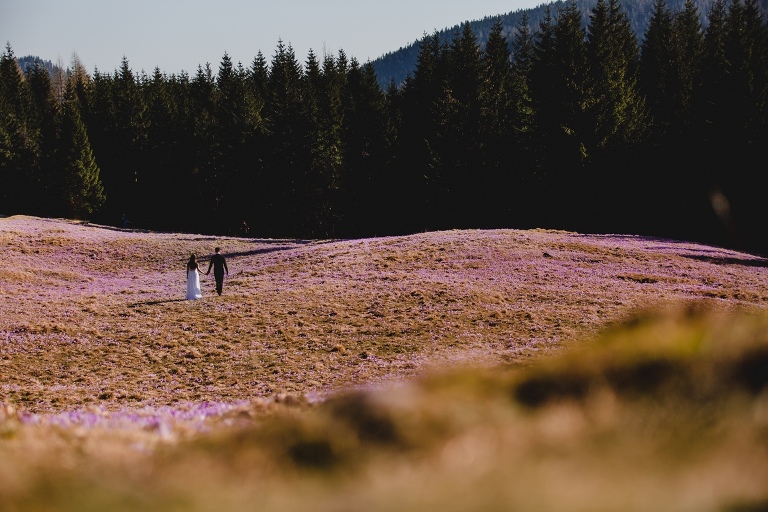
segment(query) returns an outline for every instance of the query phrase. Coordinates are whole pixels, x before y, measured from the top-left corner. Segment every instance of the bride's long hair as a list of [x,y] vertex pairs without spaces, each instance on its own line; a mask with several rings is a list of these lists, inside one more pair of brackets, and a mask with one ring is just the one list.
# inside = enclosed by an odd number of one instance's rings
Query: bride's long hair
[[190,270],[197,268],[196,255],[192,253],[187,264],[187,269]]

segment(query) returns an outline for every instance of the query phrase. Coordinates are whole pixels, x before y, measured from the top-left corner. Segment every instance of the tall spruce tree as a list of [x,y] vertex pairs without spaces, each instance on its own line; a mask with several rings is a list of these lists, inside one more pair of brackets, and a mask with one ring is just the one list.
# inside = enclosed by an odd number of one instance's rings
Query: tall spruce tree
[[101,176],[108,199],[97,219],[108,224],[119,224],[124,213],[133,218],[141,217],[144,208],[140,187],[149,168],[146,158],[146,108],[139,81],[131,69],[127,59],[123,57],[120,67],[111,75],[94,74],[92,92],[93,98],[89,103],[87,111],[81,111],[81,118],[86,126],[95,156],[100,165]]
[[481,165],[485,172],[479,177],[483,180],[479,185],[486,199],[479,225],[486,226],[505,226],[510,219],[513,200],[513,172],[516,154],[514,146],[514,87],[509,44],[503,33],[503,25],[498,21],[493,25],[482,56],[483,68],[480,90],[481,104],[481,118],[479,136],[483,146]]
[[673,41],[670,47],[672,61],[678,63],[673,74],[671,95],[674,101],[671,109],[672,115],[671,121],[673,130],[672,137],[686,142],[690,135],[690,129],[695,90],[698,88],[703,48],[703,31],[697,6],[694,0],[685,0],[683,10],[674,15],[673,26]]
[[538,32],[534,48],[534,56],[531,68],[531,96],[534,113],[537,162],[539,175],[541,219],[543,223],[561,223],[563,218],[568,218],[568,227],[578,227],[582,210],[583,174],[588,156],[586,144],[588,132],[585,110],[587,96],[586,81],[588,66],[584,31],[581,14],[575,3],[571,2],[558,10],[557,17],[553,22],[548,10]]
[[199,66],[190,83],[190,126],[192,143],[190,150],[193,156],[186,196],[200,205],[199,211],[189,212],[187,219],[207,231],[215,230],[221,222],[219,204],[221,197],[217,175],[217,156],[221,152],[216,130],[216,117],[215,94],[216,84],[214,75],[210,65],[207,62],[205,66]]
[[589,62],[589,71],[587,79],[589,102],[588,111],[592,131],[588,151],[596,153],[612,153],[619,151],[624,154],[641,143],[647,127],[645,102],[638,90],[637,77],[639,54],[636,37],[632,31],[628,18],[621,8],[618,0],[599,0],[590,17],[587,41],[587,55]]
[[723,132],[723,114],[727,109],[721,105],[727,98],[726,69],[728,65],[725,47],[727,9],[724,0],[715,0],[708,15],[708,24],[704,37],[704,46],[702,58],[701,77],[701,86],[696,97],[697,128],[701,130],[700,137],[704,147],[713,148],[717,142],[718,132]]
[[57,141],[57,112],[60,107],[57,103],[53,93],[49,71],[37,62],[26,72],[26,81],[30,88],[33,105],[32,121],[36,127],[39,135],[40,161],[33,177],[34,196],[30,200],[33,204],[33,211],[37,214],[47,216],[63,216],[67,213],[56,207],[59,202],[59,198],[62,187],[62,183],[58,180],[59,174],[56,163]]
[[237,126],[241,111],[237,110],[238,94],[238,82],[231,58],[225,52],[220,63],[217,74],[213,79],[213,86],[210,91],[210,115],[209,166],[202,179],[211,198],[209,219],[213,222],[212,230],[223,231],[228,224],[228,208],[232,207],[227,192],[227,186],[231,179],[231,174],[236,171],[236,153],[239,148],[240,133]]
[[253,154],[262,126],[260,106],[247,83],[247,72],[240,66],[235,67],[226,52],[220,64],[213,96],[214,121],[212,129],[215,151],[209,184],[209,189],[216,191],[215,204],[217,224],[221,225],[220,231],[227,231],[234,234],[240,232],[244,222],[246,226],[252,218],[249,195],[244,193],[254,174],[258,173],[258,161]]
[[[141,193],[145,204],[141,217],[130,220],[152,229],[172,230],[186,225],[184,217],[189,214],[185,211],[188,204],[186,189],[188,181],[187,174],[190,168],[188,152],[190,148],[184,143],[185,139],[186,118],[184,114],[185,91],[189,87],[180,87],[175,76],[169,77],[163,74],[159,68],[155,68],[154,73],[142,87],[147,107],[147,142],[146,149],[148,170],[141,184]],[[171,189],[174,193],[168,194]]]
[[[701,89],[699,126],[702,134],[703,167],[710,195],[726,198],[730,208],[715,208],[728,243],[752,250],[764,251],[767,247],[761,234],[762,226],[753,219],[761,218],[759,209],[752,206],[760,203],[759,194],[751,184],[756,174],[762,172],[759,162],[763,157],[766,140],[765,121],[766,73],[765,26],[761,19],[755,1],[732,0],[728,9],[720,2],[716,2],[710,13],[704,41],[704,72]],[[725,203],[721,200],[713,205]]]
[[512,133],[513,137],[511,144],[514,152],[510,157],[514,162],[517,171],[515,205],[514,212],[516,225],[523,227],[532,226],[531,217],[534,205],[538,203],[535,184],[536,158],[534,131],[535,120],[531,92],[531,71],[534,58],[534,35],[531,30],[529,17],[525,12],[521,14],[517,32],[512,43],[512,99],[513,103],[511,115]]
[[100,171],[90,145],[86,129],[80,117],[79,102],[75,89],[74,81],[70,81],[64,103],[61,109],[59,128],[59,163],[62,176],[62,197],[69,216],[78,219],[87,219],[102,207],[106,199],[104,189],[100,177]]
[[[586,205],[584,209],[592,209],[589,225],[602,229],[615,230],[626,224],[639,209],[637,202],[649,201],[643,179],[636,178],[642,169],[632,169],[633,155],[639,151],[649,124],[644,100],[637,85],[637,74],[639,53],[636,38],[618,0],[599,0],[590,17],[586,47],[589,64],[586,80],[586,112],[589,132],[583,136],[591,170],[584,178]],[[604,215],[608,210],[613,214]]]
[[[531,197],[540,198],[548,197],[552,175],[549,169],[552,156],[549,150],[554,144],[553,140],[557,131],[557,109],[555,103],[548,100],[555,97],[555,86],[557,79],[554,25],[555,22],[551,5],[545,5],[544,14],[537,31],[533,34],[533,44],[527,78],[528,78],[532,126],[530,154],[535,164],[535,168],[530,185]],[[552,210],[544,200],[530,199],[529,215],[544,223],[548,222],[546,213]]]
[[30,119],[34,108],[30,91],[22,72],[16,61],[12,48],[9,43],[0,59],[0,121],[3,133],[3,157],[0,161],[0,181],[3,185],[0,189],[0,200],[5,213],[34,213],[33,199],[35,195],[35,177],[41,158],[39,143],[39,133]]
[[387,189],[384,171],[388,163],[392,133],[392,128],[388,114],[386,97],[380,86],[372,62],[367,62],[361,66],[353,59],[350,65],[344,99],[345,119],[342,138],[344,161],[341,189],[345,191],[342,203],[343,219],[342,236],[361,236],[373,233],[381,233],[386,227],[386,213],[391,207],[391,202],[382,192]]
[[264,56],[261,51],[259,51],[253,61],[247,75],[248,82],[254,97],[260,99],[260,103],[263,103],[266,97],[269,74],[269,68],[267,60]]
[[416,220],[424,198],[423,176],[415,172],[416,167],[408,157],[407,149],[414,146],[411,137],[414,131],[409,129],[406,121],[407,113],[406,90],[413,90],[413,76],[409,75],[404,81],[402,87],[398,87],[393,79],[389,82],[385,92],[387,119],[391,127],[390,138],[390,153],[385,164],[379,184],[376,204],[385,205],[397,203],[399,207],[380,209],[374,213],[378,229],[375,233],[397,234],[408,233],[422,222]]
[[252,135],[251,144],[246,157],[249,163],[247,167],[247,176],[244,182],[239,184],[241,201],[248,205],[245,223],[240,225],[242,234],[247,234],[251,232],[263,232],[268,209],[267,189],[262,185],[268,178],[268,158],[269,134],[267,106],[268,97],[269,67],[267,60],[260,50],[246,72],[246,94],[254,112],[255,131]]
[[[693,121],[695,95],[700,86],[700,74],[703,52],[703,32],[698,9],[693,0],[686,0],[682,11],[675,13],[673,21],[673,39],[667,51],[669,61],[674,63],[670,76],[671,87],[667,93],[671,102],[665,124],[665,138],[662,156],[665,160],[655,167],[659,174],[655,181],[666,184],[660,188],[662,197],[666,194],[668,207],[657,210],[662,233],[677,237],[685,236],[683,230],[693,214],[693,218],[701,217],[706,205],[702,200],[703,195],[700,186],[707,179],[700,174],[703,166],[699,160],[701,153],[696,146],[696,130]],[[678,219],[684,219],[685,224],[677,225]]]
[[263,184],[267,193],[267,216],[273,234],[279,236],[299,236],[303,210],[302,179],[308,160],[308,151],[305,143],[307,127],[304,108],[302,87],[303,71],[296,58],[293,48],[279,41],[271,62],[266,109],[270,153],[268,159],[267,178]]
[[447,53],[448,70],[439,105],[439,127],[437,149],[442,155],[440,172],[446,186],[446,193],[439,205],[441,228],[478,226],[488,202],[483,185],[488,181],[483,165],[482,96],[483,62],[476,36],[469,22],[465,22],[449,47]]
[[438,99],[442,96],[447,78],[446,63],[446,50],[437,32],[430,36],[426,35],[421,41],[416,68],[412,77],[408,77],[403,86],[402,95],[399,100],[401,121],[393,168],[398,175],[399,187],[392,190],[392,201],[401,205],[392,215],[398,231],[414,231],[437,228],[443,221],[440,208],[441,200],[446,194],[447,184],[440,173],[443,165],[442,158],[437,148],[438,142],[439,121]]
[[639,83],[642,92],[646,98],[650,113],[653,117],[655,138],[659,141],[665,140],[671,122],[671,117],[676,108],[676,104],[673,93],[675,87],[674,80],[675,69],[681,64],[677,61],[674,51],[673,15],[669,8],[666,0],[655,0],[649,23],[644,36],[641,48]]
[[342,109],[342,90],[345,78],[345,61],[341,58],[337,61],[332,54],[326,54],[320,64],[314,52],[310,50],[305,69],[303,82],[304,114],[307,124],[304,144],[308,151],[308,165],[301,179],[303,200],[302,205],[306,213],[300,215],[302,222],[302,231],[312,237],[325,238],[333,235],[338,221],[339,179],[342,163],[341,133],[343,120]]
[[694,3],[687,0],[683,12],[675,13],[670,11],[665,0],[657,0],[641,49],[639,80],[640,87],[645,96],[653,124],[646,145],[646,158],[638,160],[645,166],[645,181],[648,187],[649,202],[653,197],[656,207],[637,209],[643,211],[645,228],[657,234],[678,238],[684,237],[692,218],[700,216],[701,210],[700,193],[696,185],[700,166],[696,163],[698,151],[690,145],[695,138],[691,126],[693,95],[697,88],[702,36],[698,15]]

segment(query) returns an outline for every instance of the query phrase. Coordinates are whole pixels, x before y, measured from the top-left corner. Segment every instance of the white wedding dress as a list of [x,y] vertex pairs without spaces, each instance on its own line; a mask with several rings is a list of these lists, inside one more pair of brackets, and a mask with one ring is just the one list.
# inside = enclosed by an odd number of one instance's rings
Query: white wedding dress
[[193,300],[202,298],[200,286],[199,272],[193,268],[193,270],[188,270],[186,294],[186,300]]

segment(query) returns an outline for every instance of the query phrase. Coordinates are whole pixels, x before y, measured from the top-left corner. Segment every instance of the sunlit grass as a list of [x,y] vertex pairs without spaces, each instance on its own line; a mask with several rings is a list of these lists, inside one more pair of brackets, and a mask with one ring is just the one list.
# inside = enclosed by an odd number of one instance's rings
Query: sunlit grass
[[[763,510],[768,504],[768,386],[768,262],[752,255],[689,243],[621,236],[592,236],[541,230],[454,231],[377,239],[316,242],[225,238],[126,231],[55,220],[15,217],[0,219],[0,238],[8,249],[0,264],[0,509],[5,510],[651,510]],[[227,254],[231,273],[221,298],[214,295],[212,277],[203,277],[204,299],[183,302],[185,258],[193,251],[205,261],[217,244]]]

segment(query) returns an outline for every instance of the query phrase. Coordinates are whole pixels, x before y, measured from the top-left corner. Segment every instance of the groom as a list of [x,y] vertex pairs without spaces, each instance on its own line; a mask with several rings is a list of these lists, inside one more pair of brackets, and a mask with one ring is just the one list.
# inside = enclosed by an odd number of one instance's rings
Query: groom
[[219,296],[222,294],[224,274],[228,274],[228,270],[226,260],[220,253],[220,247],[215,247],[215,253],[211,258],[206,274],[207,276],[210,272],[212,266],[213,267],[216,284],[216,290]]

